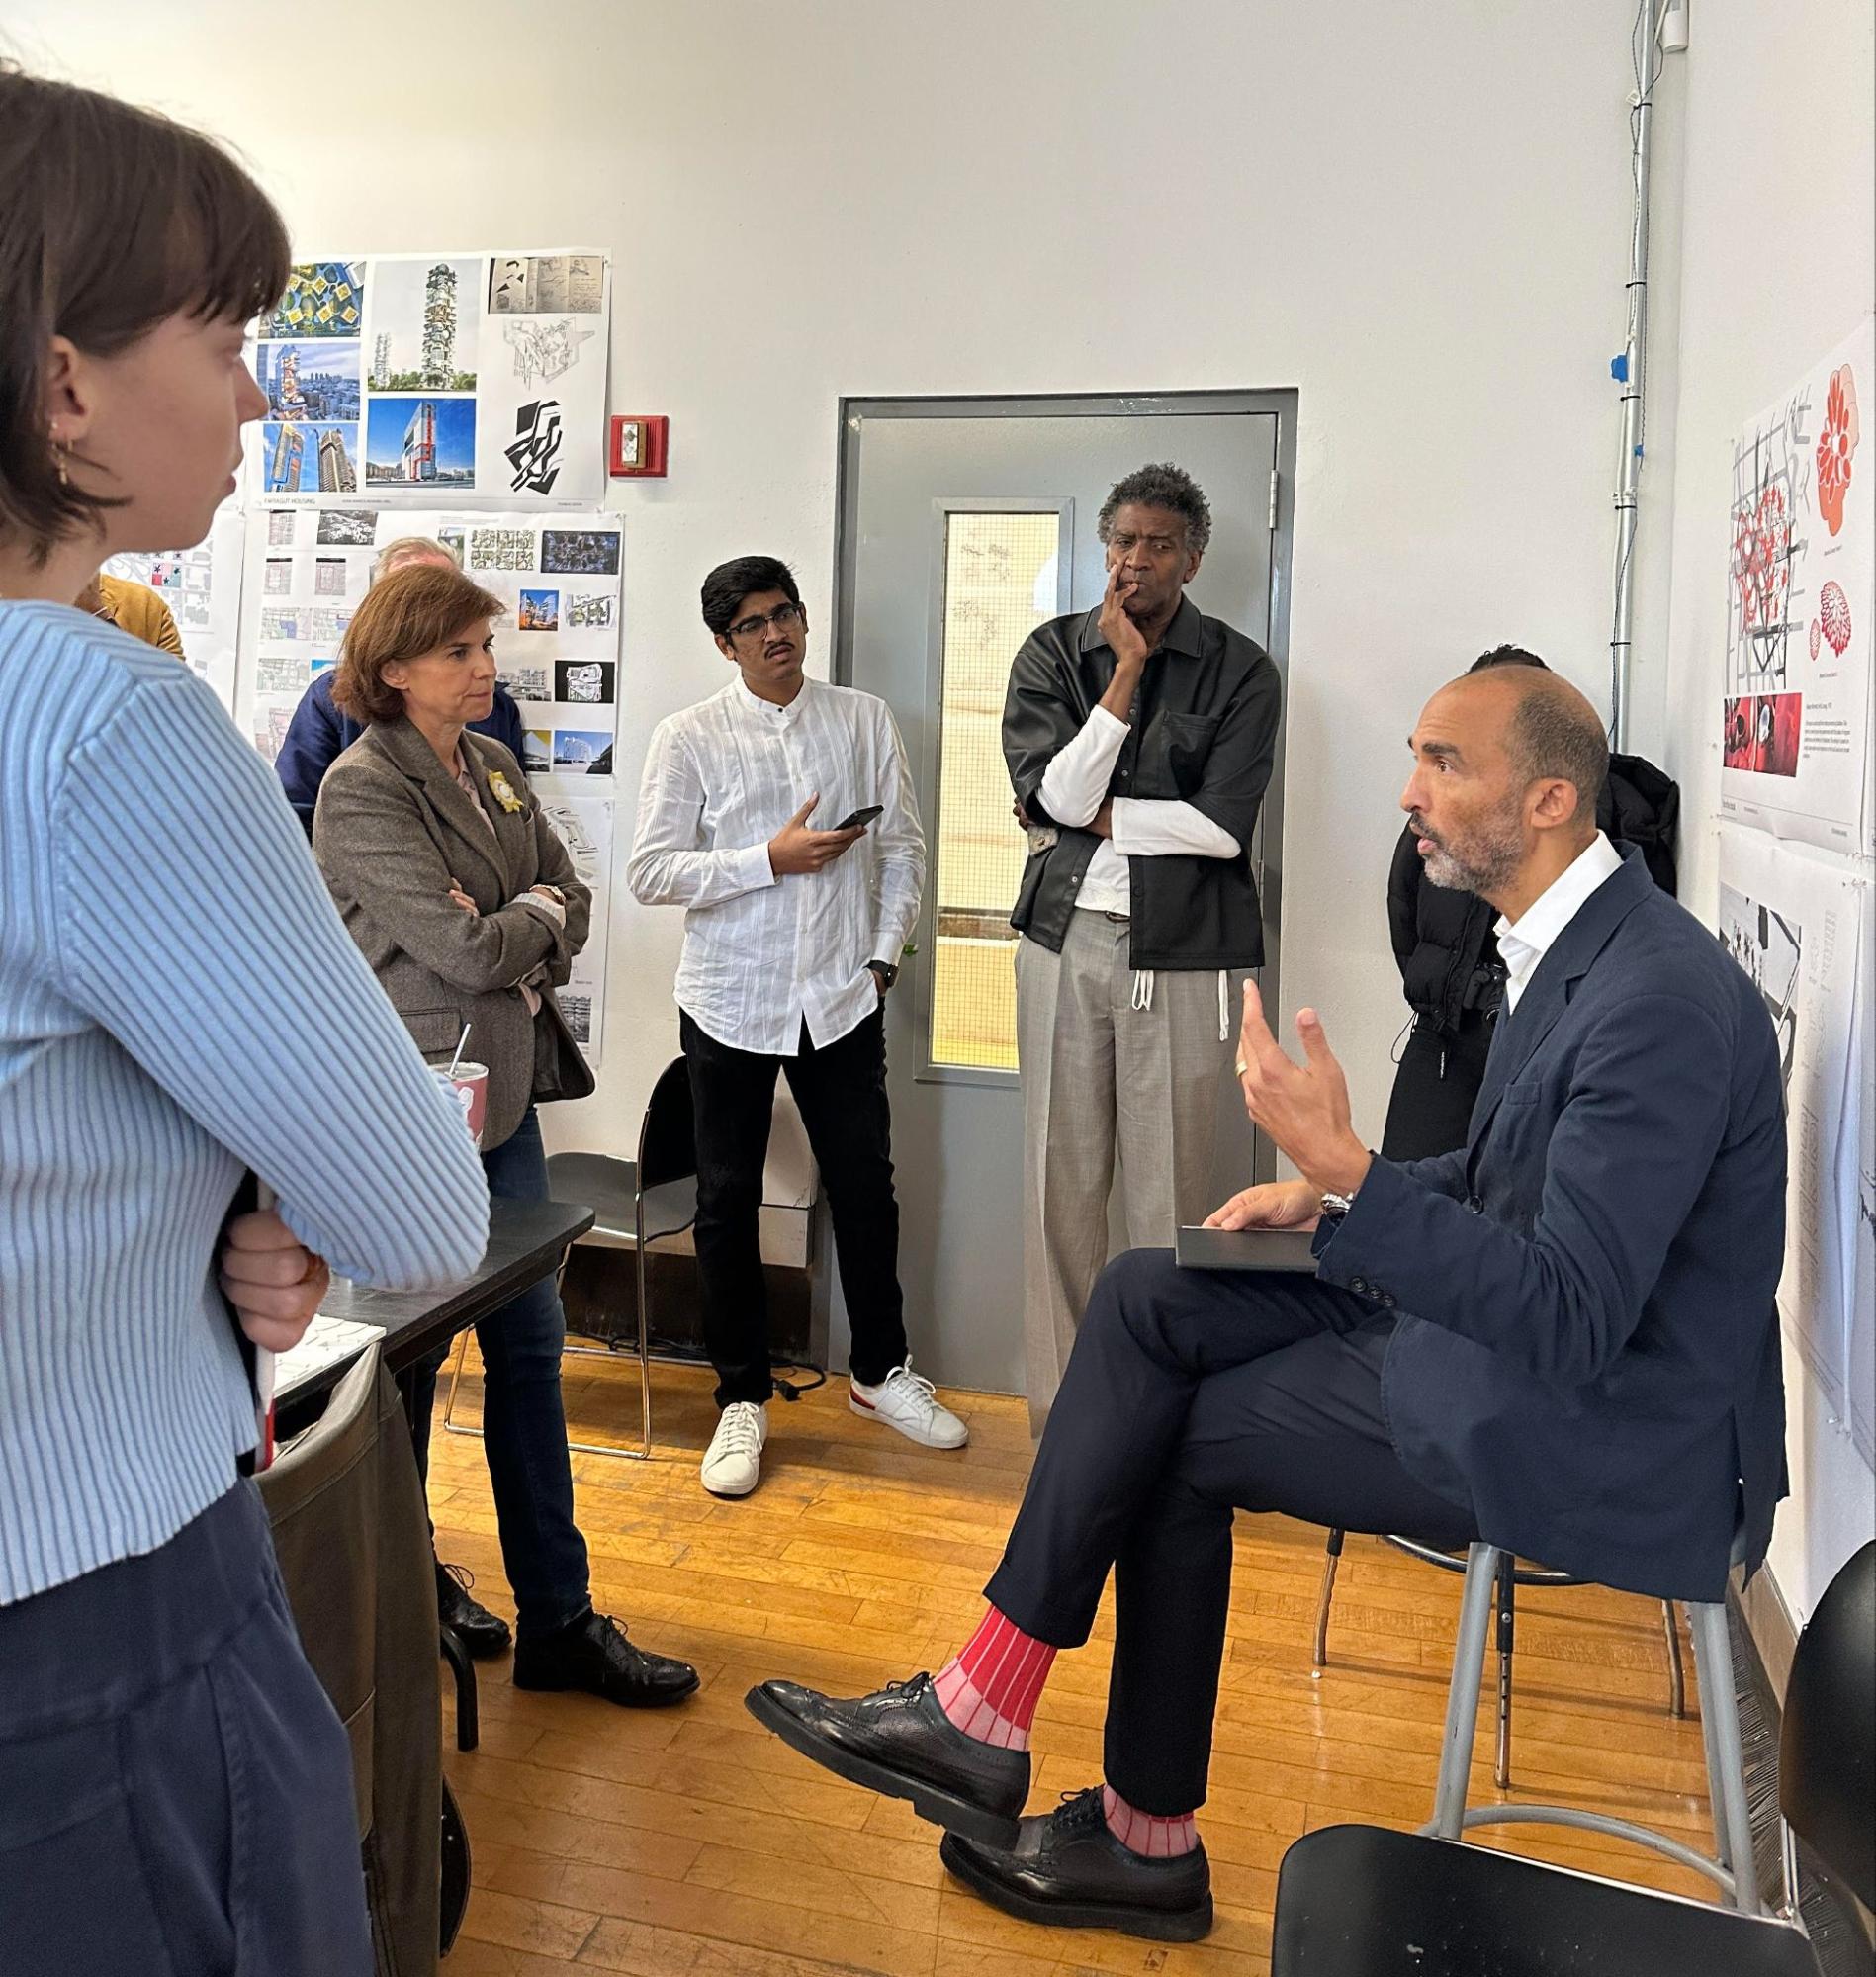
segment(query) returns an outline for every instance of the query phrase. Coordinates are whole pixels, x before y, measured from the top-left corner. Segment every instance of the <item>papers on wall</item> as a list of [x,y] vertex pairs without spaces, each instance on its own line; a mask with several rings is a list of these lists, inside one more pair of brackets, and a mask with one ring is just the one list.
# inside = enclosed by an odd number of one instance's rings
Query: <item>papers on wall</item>
[[237,498],[231,498],[216,511],[209,536],[195,548],[173,551],[126,553],[107,560],[105,573],[145,585],[160,594],[175,620],[189,666],[213,687],[229,712],[234,710],[242,571],[243,519]]
[[294,711],[313,680],[336,666],[343,634],[368,587],[379,548],[400,537],[423,536],[449,544],[474,582],[500,598],[507,612],[494,626],[498,678],[519,703],[526,727],[523,766],[543,794],[610,796],[616,732],[623,528],[619,515],[587,512],[511,512],[271,506],[252,510],[248,523],[235,718],[271,761],[276,758]]
[[336,666],[340,643],[353,611],[367,590],[376,550],[376,515],[364,510],[262,507],[247,516],[235,719],[271,762],[276,759],[295,709],[314,677]]
[[1876,1253],[1871,1218],[1873,1177],[1870,1026],[1870,884],[1849,867],[1747,831],[1722,830],[1718,928],[1721,942],[1760,989],[1777,1037],[1786,1096],[1789,1172],[1785,1267],[1779,1291],[1780,1319],[1816,1378],[1829,1406],[1870,1456]]
[[401,509],[377,515],[378,540],[419,533],[450,544],[472,581],[503,599],[508,614],[494,626],[499,680],[520,704],[526,726],[524,769],[541,794],[610,796],[617,724],[617,681],[621,629],[622,518],[616,514],[585,512],[413,512]]
[[609,928],[614,807],[610,797],[584,796],[543,798],[543,812],[566,847],[581,882],[589,888],[592,898],[590,932],[567,984],[558,991],[559,1004],[571,1030],[590,1065],[597,1070],[601,1061]]
[[588,250],[360,257],[298,264],[282,302],[256,325],[255,374],[268,399],[268,412],[249,444],[255,486],[267,499],[372,504],[476,501],[595,502],[606,491],[604,433],[611,271],[604,253]]
[[1872,698],[1876,688],[1876,316],[1872,318],[1743,429],[1733,462],[1725,684],[1721,708],[1723,811],[1732,821],[1853,855],[1876,853],[1876,796],[1872,796]]

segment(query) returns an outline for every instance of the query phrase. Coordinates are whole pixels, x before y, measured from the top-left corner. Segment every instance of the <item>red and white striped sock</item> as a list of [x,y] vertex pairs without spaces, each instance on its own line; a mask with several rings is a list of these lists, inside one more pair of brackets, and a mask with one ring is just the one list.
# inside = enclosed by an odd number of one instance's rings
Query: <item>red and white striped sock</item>
[[1199,1842],[1195,1813],[1172,1818],[1143,1814],[1130,1806],[1110,1786],[1103,1786],[1103,1808],[1109,1829],[1121,1845],[1138,1854],[1154,1858],[1173,1858],[1197,1849]]
[[934,1691],[948,1720],[967,1736],[997,1748],[1027,1751],[1037,1704],[1057,1650],[1024,1632],[993,1606],[971,1639],[935,1678]]

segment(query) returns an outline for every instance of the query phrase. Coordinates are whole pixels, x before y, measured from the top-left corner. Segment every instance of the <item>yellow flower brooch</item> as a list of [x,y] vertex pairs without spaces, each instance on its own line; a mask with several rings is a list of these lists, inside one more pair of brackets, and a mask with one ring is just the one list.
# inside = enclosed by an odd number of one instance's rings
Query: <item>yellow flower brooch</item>
[[495,769],[489,772],[488,781],[491,793],[507,813],[521,812],[525,807],[523,801],[515,792],[502,771]]

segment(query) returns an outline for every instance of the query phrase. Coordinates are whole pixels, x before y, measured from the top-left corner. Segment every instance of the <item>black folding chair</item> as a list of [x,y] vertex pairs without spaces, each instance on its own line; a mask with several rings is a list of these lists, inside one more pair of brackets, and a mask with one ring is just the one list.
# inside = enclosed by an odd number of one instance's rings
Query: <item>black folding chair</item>
[[[1276,1907],[1271,1977],[1556,1977],[1564,1970],[1585,1977],[1820,1977],[1820,1963],[1797,1922],[1751,1914],[1743,1883],[1753,1871],[1749,1844],[1731,1847],[1737,1907],[1721,1908],[1431,1836],[1342,1824],[1305,1835],[1284,1856]],[[1779,1770],[1779,1805],[1791,1836],[1868,1911],[1876,1906],[1876,1546],[1872,1541],[1837,1573],[1799,1642],[1785,1700]],[[1729,1703],[1702,1684],[1702,1713],[1717,1718]],[[1471,1645],[1483,1652],[1482,1618]]]
[[[553,1200],[592,1208],[596,1219],[577,1245],[634,1252],[637,1303],[636,1341],[641,1396],[641,1445],[636,1449],[570,1440],[573,1451],[637,1460],[648,1459],[652,1448],[648,1246],[686,1232],[695,1221],[697,1189],[693,1118],[686,1065],[680,1056],[667,1066],[656,1081],[642,1121],[637,1160],[629,1161],[595,1153],[562,1152],[547,1161],[550,1194]],[[478,1428],[457,1425],[452,1418],[467,1346],[465,1333],[456,1357],[443,1424],[454,1433],[480,1433]],[[612,1356],[608,1348],[567,1345],[566,1352],[578,1356]]]

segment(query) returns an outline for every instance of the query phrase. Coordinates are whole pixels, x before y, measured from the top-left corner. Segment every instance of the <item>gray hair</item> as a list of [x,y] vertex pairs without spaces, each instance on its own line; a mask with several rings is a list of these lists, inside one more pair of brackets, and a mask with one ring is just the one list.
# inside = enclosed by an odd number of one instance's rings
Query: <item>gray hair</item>
[[1203,491],[1186,471],[1173,463],[1156,463],[1138,468],[1115,484],[1097,518],[1097,536],[1105,546],[1109,541],[1113,520],[1119,507],[1129,504],[1154,507],[1180,515],[1185,520],[1187,548],[1194,553],[1203,553],[1208,545],[1211,525],[1210,509]]

